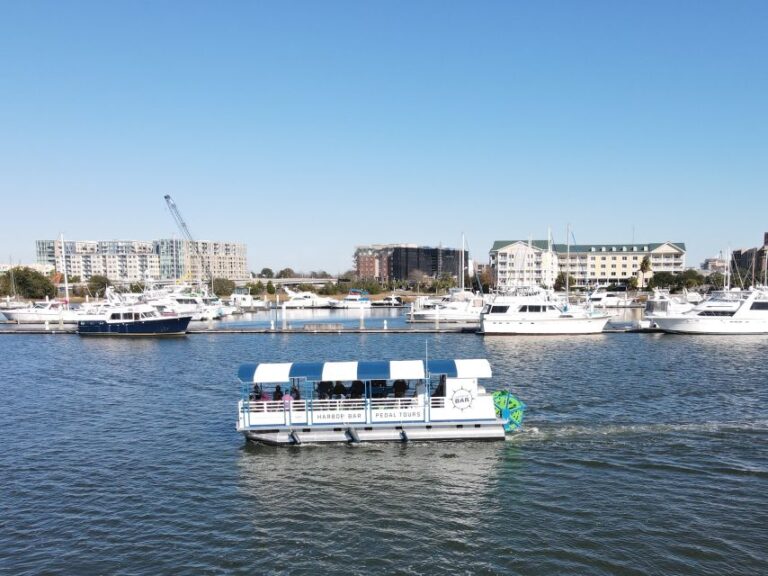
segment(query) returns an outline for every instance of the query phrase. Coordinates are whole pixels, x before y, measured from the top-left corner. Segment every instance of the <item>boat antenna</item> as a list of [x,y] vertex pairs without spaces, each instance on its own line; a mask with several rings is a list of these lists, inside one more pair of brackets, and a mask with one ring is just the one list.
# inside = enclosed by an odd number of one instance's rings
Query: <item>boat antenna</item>
[[429,355],[428,354],[428,339],[425,339],[425,366],[426,374],[427,378],[429,378],[428,359]]

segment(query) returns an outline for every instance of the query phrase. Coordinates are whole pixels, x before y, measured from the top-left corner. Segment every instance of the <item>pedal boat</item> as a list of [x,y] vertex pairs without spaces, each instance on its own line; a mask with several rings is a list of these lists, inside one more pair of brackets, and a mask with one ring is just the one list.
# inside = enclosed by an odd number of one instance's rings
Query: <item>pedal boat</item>
[[334,442],[358,443],[380,441],[403,442],[429,440],[503,440],[508,433],[519,429],[523,421],[525,405],[506,389],[489,393],[477,380],[492,378],[491,366],[486,359],[434,360],[303,363],[275,363],[243,364],[237,372],[242,391],[238,406],[237,430],[248,440],[274,445],[292,445]]

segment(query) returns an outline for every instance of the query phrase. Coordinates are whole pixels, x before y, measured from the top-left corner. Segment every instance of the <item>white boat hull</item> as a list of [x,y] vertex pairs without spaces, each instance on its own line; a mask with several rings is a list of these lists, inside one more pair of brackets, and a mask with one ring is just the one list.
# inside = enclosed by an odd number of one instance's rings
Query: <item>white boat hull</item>
[[505,434],[502,422],[468,422],[441,424],[436,423],[424,424],[414,424],[399,426],[388,425],[384,426],[341,426],[322,428],[314,426],[310,428],[297,427],[265,430],[247,430],[243,432],[246,439],[256,442],[276,445],[288,444],[340,443],[393,442],[456,440],[504,440]]
[[722,317],[692,316],[690,317],[657,317],[652,320],[656,327],[667,333],[690,334],[768,334],[768,321],[764,319],[729,317]]
[[531,335],[593,334],[601,333],[609,320],[610,316],[600,316],[585,318],[572,318],[564,317],[528,319],[490,319],[486,316],[482,321],[480,332],[487,335],[506,334]]
[[53,323],[61,322],[67,324],[75,324],[83,317],[73,310],[43,310],[31,308],[24,309],[18,309],[2,310],[0,312],[7,320],[18,323],[41,324],[46,322]]
[[341,301],[333,305],[334,308],[343,309],[371,309],[371,301],[363,302],[347,302]]
[[330,307],[330,303],[326,302],[318,301],[317,302],[309,301],[302,302],[298,301],[289,301],[282,302],[279,307],[284,307],[287,309],[321,309]]
[[480,320],[480,310],[473,312],[449,311],[441,310],[439,313],[435,310],[421,310],[423,311],[413,313],[409,320],[413,322],[471,322],[478,323]]

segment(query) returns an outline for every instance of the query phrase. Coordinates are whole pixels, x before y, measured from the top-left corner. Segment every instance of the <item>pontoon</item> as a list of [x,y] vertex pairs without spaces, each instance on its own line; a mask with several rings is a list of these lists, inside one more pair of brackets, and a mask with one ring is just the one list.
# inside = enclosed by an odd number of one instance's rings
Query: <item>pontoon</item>
[[374,441],[460,440],[488,440],[503,439],[507,433],[518,429],[522,423],[525,405],[507,390],[488,392],[477,380],[491,378],[491,366],[486,359],[431,360],[244,364],[239,369],[238,378],[242,386],[242,396],[238,404],[237,430],[249,440],[276,445],[334,442],[356,443]]

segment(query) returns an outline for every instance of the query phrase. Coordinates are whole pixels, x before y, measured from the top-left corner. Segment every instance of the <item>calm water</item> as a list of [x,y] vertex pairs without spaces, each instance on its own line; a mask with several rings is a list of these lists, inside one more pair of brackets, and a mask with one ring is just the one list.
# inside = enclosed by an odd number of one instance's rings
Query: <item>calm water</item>
[[[482,337],[474,335],[294,335],[193,336],[168,340],[106,340],[61,336],[0,336],[2,368],[0,415],[0,572],[10,574],[371,574],[756,574],[768,571],[768,386],[763,366],[768,337],[683,337],[629,334],[571,338]],[[262,361],[420,358],[428,341],[432,357],[488,357],[495,371],[491,388],[510,386],[530,405],[525,430],[506,442],[276,448],[247,446],[234,429],[237,386],[233,379],[240,361]]]

